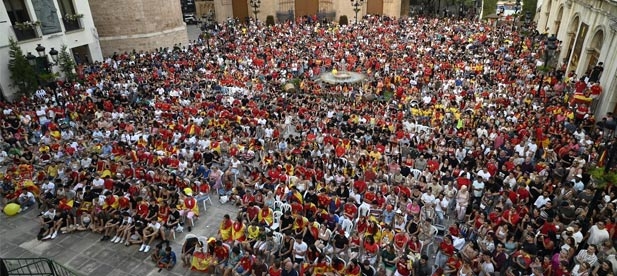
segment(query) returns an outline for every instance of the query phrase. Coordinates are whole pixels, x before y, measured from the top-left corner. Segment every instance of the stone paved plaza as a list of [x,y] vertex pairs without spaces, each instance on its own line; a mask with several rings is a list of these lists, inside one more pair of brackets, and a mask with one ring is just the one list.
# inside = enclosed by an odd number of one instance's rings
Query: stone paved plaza
[[[205,275],[199,272],[193,272],[183,266],[178,258],[179,264],[170,271],[163,270],[159,274],[158,269],[150,259],[152,250],[148,253],[139,252],[139,246],[135,245],[128,247],[106,241],[100,242],[101,235],[87,231],[67,234],[59,234],[55,240],[39,241],[35,237],[39,229],[38,212],[37,208],[32,208],[11,218],[0,213],[0,258],[35,258],[39,257],[50,258],[82,275],[111,276],[140,275]],[[237,214],[238,208],[228,203],[222,206],[214,195],[212,206],[207,202],[207,210],[203,212],[203,204],[200,203],[200,217],[195,223],[195,227],[191,233],[200,236],[215,236],[224,214],[229,214],[233,217]],[[177,233],[176,240],[171,241],[171,246],[179,258],[185,235],[189,232],[185,229],[184,233]]]

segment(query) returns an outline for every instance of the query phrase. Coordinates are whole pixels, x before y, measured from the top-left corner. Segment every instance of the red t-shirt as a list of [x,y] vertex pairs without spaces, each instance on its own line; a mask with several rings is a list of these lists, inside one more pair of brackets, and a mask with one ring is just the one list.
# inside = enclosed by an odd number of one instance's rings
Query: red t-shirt
[[347,203],[346,205],[345,203],[344,210],[345,216],[349,217],[351,219],[355,219],[357,215],[358,209],[355,205],[351,203]]

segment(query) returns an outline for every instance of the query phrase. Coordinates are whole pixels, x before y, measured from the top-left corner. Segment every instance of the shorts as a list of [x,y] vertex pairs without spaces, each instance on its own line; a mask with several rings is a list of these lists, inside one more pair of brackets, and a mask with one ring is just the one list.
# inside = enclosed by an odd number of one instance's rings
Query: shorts
[[182,216],[186,215],[187,218],[192,219],[195,215],[195,213],[189,210],[181,210],[180,213],[181,217]]
[[302,264],[304,262],[304,258],[296,258],[298,257],[294,258],[294,263],[298,264]]

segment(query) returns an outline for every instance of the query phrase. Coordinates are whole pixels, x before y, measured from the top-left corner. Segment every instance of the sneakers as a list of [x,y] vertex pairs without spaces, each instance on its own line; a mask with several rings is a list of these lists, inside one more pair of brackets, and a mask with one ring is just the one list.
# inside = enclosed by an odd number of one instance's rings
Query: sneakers
[[117,243],[115,242],[120,239],[119,238],[118,236],[114,236],[110,241],[113,243]]
[[54,231],[50,238],[53,239],[55,239],[57,236],[58,232],[56,231]]
[[52,235],[53,234],[50,234],[42,238],[42,240],[47,240],[51,239]]
[[123,244],[124,244],[124,239],[118,239],[120,240],[116,241],[116,243]]
[[139,250],[139,252],[143,252],[145,250],[146,246],[145,244],[142,244]]
[[147,245],[144,250],[143,252],[147,253],[148,251],[149,253],[150,248],[150,247],[151,246]]

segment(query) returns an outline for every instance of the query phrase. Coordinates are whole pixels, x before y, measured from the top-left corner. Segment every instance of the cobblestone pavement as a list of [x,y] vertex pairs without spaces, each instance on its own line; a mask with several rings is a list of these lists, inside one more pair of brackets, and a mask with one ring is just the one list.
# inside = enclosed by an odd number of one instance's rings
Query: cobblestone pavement
[[[36,208],[31,208],[22,213],[10,218],[0,213],[0,258],[35,258],[40,257],[49,258],[83,275],[109,276],[142,275],[204,275],[203,273],[195,272],[183,267],[181,262],[170,271],[163,271],[159,273],[155,265],[150,259],[150,253],[139,252],[139,246],[135,245],[128,247],[106,241],[100,242],[101,235],[86,231],[67,234],[59,234],[55,240],[39,241],[35,238],[39,227]],[[212,196],[213,205],[206,203],[207,210],[203,212],[203,204],[200,203],[200,217],[195,223],[195,227],[191,233],[200,236],[215,236],[219,225],[224,215],[228,214],[234,218],[239,209],[229,203],[221,206],[216,196]],[[184,233],[177,233],[176,238],[170,245],[179,257],[186,232],[186,228]]]

